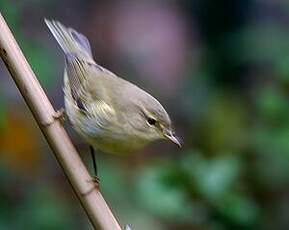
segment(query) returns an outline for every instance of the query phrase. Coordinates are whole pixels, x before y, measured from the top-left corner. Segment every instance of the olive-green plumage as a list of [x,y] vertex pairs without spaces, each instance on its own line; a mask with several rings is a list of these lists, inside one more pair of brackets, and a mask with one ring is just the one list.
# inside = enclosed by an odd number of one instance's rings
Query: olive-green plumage
[[119,77],[94,62],[89,43],[86,37],[71,28],[67,28],[57,21],[44,20],[65,54],[66,65],[64,75],[65,109],[70,121],[78,133],[91,145],[103,151],[112,153],[125,154],[133,152],[141,148],[150,142],[159,139],[168,139],[179,145],[180,144],[172,129],[171,121],[167,113],[163,107],[156,99],[146,92],[135,85]]

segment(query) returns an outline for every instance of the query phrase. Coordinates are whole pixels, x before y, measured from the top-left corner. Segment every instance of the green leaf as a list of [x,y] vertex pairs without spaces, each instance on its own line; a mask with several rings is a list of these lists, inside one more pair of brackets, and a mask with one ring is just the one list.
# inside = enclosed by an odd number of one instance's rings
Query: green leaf
[[229,194],[222,199],[217,201],[217,210],[223,215],[231,221],[232,223],[240,225],[253,225],[256,221],[259,214],[259,210],[257,206],[253,200],[248,197],[234,194]]
[[229,192],[238,179],[240,172],[241,164],[240,160],[237,156],[231,155],[224,155],[218,156],[212,159],[204,159],[200,154],[196,153],[192,154],[185,158],[183,164],[185,170],[188,175],[190,175],[198,191],[204,196],[208,199],[213,200],[223,196]]
[[287,96],[283,93],[281,89],[276,88],[276,87],[269,86],[259,90],[257,93],[256,101],[256,105],[262,115],[266,117],[275,121],[279,120],[277,119],[283,119],[280,121],[283,121],[285,117],[286,121],[289,114],[289,110],[286,108],[289,108],[289,104],[287,98]]
[[181,189],[176,186],[171,186],[167,184],[165,179],[170,173],[170,167],[167,165],[157,165],[146,168],[136,179],[136,193],[134,194],[138,194],[137,199],[142,206],[146,208],[155,215],[159,216],[168,220],[172,218],[178,222],[190,222],[195,221],[196,215],[193,215],[194,211],[193,206],[188,197],[185,191]]

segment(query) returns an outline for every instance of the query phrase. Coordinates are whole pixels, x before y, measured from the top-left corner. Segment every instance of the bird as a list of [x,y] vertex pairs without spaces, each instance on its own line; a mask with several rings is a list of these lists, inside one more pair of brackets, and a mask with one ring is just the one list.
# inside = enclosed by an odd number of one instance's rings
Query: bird
[[94,152],[94,149],[114,154],[123,155],[131,154],[143,148],[148,144],[154,141],[162,139],[168,140],[181,147],[181,141],[175,134],[170,117],[160,102],[151,95],[136,85],[118,76],[95,62],[92,53],[89,41],[84,35],[69,27],[67,27],[55,20],[44,19],[46,24],[62,50],[65,56],[64,79],[64,93],[65,113],[76,132],[89,144],[93,160],[95,174],[97,174]]

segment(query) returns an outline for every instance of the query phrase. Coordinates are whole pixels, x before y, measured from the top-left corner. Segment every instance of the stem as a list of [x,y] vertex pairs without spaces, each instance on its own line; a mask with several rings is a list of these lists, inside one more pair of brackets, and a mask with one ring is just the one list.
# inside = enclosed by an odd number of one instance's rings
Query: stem
[[60,121],[54,118],[55,112],[52,106],[20,49],[0,12],[0,55],[32,113],[35,119],[63,170],[66,176],[77,196],[91,223],[95,229],[104,230],[121,230],[120,226],[110,210],[98,189],[94,185],[90,176],[62,125]]

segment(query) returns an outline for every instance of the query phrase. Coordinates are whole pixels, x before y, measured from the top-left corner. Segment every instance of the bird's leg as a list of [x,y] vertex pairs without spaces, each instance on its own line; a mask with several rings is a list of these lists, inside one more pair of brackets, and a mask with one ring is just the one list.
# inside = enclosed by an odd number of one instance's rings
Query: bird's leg
[[90,190],[84,193],[83,194],[83,195],[87,195],[93,191],[94,189],[98,189],[99,191],[99,180],[97,167],[95,153],[94,149],[90,144],[89,146],[91,155],[93,162],[94,174],[92,177],[91,175],[92,179],[92,180],[87,181],[90,183],[92,182],[94,185]]
[[89,148],[90,146],[90,151],[93,163],[94,172],[94,176],[91,177],[93,177],[93,181],[97,184],[98,187],[99,183],[99,180],[97,167],[95,153],[94,149],[90,144]]

